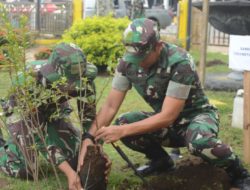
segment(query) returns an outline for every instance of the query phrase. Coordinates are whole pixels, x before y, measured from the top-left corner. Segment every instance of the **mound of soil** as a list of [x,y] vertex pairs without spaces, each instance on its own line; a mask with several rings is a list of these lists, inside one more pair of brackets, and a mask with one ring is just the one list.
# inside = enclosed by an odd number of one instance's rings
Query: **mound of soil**
[[202,165],[194,166],[186,166],[182,167],[175,171],[167,174],[162,174],[156,177],[151,178],[149,181],[149,185],[141,189],[146,190],[151,190],[149,189],[156,190],[208,190],[206,189],[213,190],[229,190],[230,186],[228,177],[223,170],[204,164],[200,164]]
[[208,67],[216,65],[225,65],[226,63],[220,60],[216,59],[215,60],[209,61],[206,63],[207,68]]
[[106,186],[107,186],[105,178],[106,162],[107,161],[105,158],[104,154],[101,149],[100,146],[96,145],[91,145],[87,147],[87,150],[86,155],[84,159],[84,164],[80,170],[80,176],[82,187],[86,190],[106,190]]
[[[149,184],[145,184],[140,187],[132,188],[135,190],[230,190],[230,183],[229,178],[225,171],[222,169],[215,167],[203,162],[202,160],[198,158],[193,156],[188,156],[190,157],[182,159],[176,163],[176,170],[167,173],[163,173],[159,175],[146,178]],[[123,186],[124,188],[124,183]]]

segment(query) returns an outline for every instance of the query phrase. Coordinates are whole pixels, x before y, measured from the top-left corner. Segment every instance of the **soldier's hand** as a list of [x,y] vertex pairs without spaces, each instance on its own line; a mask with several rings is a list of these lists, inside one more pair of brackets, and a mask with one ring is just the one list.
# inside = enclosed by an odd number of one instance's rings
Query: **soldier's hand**
[[123,127],[122,126],[118,127],[114,125],[113,125],[106,127],[104,126],[97,130],[96,135],[96,136],[95,140],[97,141],[101,139],[104,139],[102,140],[106,143],[109,143],[116,142],[116,141],[121,139],[124,135],[123,131]]
[[84,139],[86,140],[82,141],[82,144],[79,156],[78,163],[77,171],[79,174],[81,166],[85,163],[83,163],[85,155],[87,150],[87,146],[91,145],[94,143],[89,139]]
[[68,180],[68,190],[83,190],[83,187],[82,189],[81,184],[79,176],[75,173],[75,174],[69,177]]

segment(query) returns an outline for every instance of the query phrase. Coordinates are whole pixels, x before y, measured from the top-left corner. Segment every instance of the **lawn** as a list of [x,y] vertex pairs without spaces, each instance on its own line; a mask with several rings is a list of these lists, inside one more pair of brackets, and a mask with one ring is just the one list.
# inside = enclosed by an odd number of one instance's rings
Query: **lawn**
[[[229,56],[221,53],[219,52],[211,52],[207,51],[207,57],[206,55],[207,65],[206,72],[209,73],[220,73],[231,72],[231,71],[228,66],[229,60]],[[201,47],[199,46],[195,46],[191,48],[190,53],[192,56],[198,68],[198,64],[200,60],[200,57],[201,53],[199,48]],[[179,41],[175,41],[177,40],[168,36],[161,36],[161,38],[163,41],[175,44],[181,47],[181,45]],[[214,62],[213,66],[209,66],[209,62],[211,65],[211,62]],[[217,64],[214,63],[217,62]]]
[[[242,157],[242,130],[230,127],[231,123],[231,119],[233,100],[235,93],[226,92],[222,92],[206,91],[212,103],[218,107],[220,113],[221,121],[221,129],[220,136],[222,140],[230,144],[234,149],[236,153]],[[105,152],[107,153],[113,162],[111,174],[109,178],[109,184],[108,189],[113,190],[119,189],[121,183],[126,179],[130,185],[131,183],[131,188],[125,188],[128,189],[133,189],[132,186],[136,186],[140,181],[127,166],[125,163],[111,146],[112,145],[104,145]],[[10,178],[0,174],[0,178],[5,179],[8,186],[0,188],[3,189],[16,189],[20,190],[35,189],[51,190],[58,189],[58,184],[53,174],[50,166],[46,165],[46,164],[42,159],[42,168],[48,172],[47,177],[42,179],[36,184],[32,182],[15,179]],[[141,97],[138,96],[135,90],[131,90],[128,94],[118,114],[129,111],[134,110],[152,110],[147,104],[145,104]],[[98,76],[95,82],[97,86],[98,109],[102,103],[107,95],[110,88],[111,82],[111,77],[104,77]],[[8,79],[8,73],[0,70],[0,96],[5,96],[9,87],[10,83]],[[135,164],[140,164],[146,161],[141,154],[134,152],[129,150],[119,143],[121,147]],[[61,173],[59,176],[62,186],[66,188],[67,181],[65,177]],[[186,152],[184,148],[181,152]],[[249,165],[248,168],[250,169]]]
[[[207,55],[207,59],[206,57],[207,62],[207,66],[206,71],[208,73],[220,73],[231,72],[231,71],[228,66],[228,63],[229,59],[228,55],[226,55],[219,53],[212,52],[208,52]],[[196,64],[198,64],[200,60],[200,51],[197,49],[192,49],[190,52],[193,57]],[[214,64],[211,66],[208,65],[212,63]]]

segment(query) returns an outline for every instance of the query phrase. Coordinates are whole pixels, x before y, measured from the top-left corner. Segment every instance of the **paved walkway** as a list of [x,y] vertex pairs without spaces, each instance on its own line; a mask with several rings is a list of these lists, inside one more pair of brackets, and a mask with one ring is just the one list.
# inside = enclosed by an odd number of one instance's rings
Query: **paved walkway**
[[40,52],[38,51],[44,47],[45,47],[47,46],[38,45],[34,45],[34,46],[26,50],[26,60],[27,62],[35,60],[35,59],[34,55],[38,52]]
[[[206,89],[215,90],[232,91],[236,91],[243,88],[243,73],[238,72],[234,72],[233,70],[229,73],[210,73],[206,75],[205,86]],[[227,55],[228,55],[228,47],[222,46],[208,46],[207,51],[210,52],[221,53]]]
[[243,80],[236,80],[228,77],[230,73],[208,73],[210,74],[206,74],[205,87],[205,89],[211,90],[232,91],[236,92],[238,89],[242,89],[243,87]]

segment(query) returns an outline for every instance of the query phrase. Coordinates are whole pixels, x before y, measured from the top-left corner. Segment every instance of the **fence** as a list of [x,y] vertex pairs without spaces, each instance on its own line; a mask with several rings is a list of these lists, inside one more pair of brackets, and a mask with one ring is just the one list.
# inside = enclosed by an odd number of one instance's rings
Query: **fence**
[[[229,35],[219,31],[219,30],[216,29],[211,25],[209,23],[208,28],[208,45],[217,46],[229,46]],[[201,31],[201,27],[203,27],[201,23],[202,23],[202,20],[201,11],[195,8],[193,8],[192,11],[192,34],[191,41],[192,39],[192,44],[199,44],[201,39],[201,35],[200,37]]]
[[34,3],[4,3],[4,7],[8,14],[9,19],[11,24],[15,27],[18,28],[20,23],[20,16],[23,15],[27,17],[28,19],[28,23],[29,27],[31,30],[35,30],[35,23],[36,7]]
[[43,4],[41,5],[40,18],[40,33],[47,33],[57,35],[61,35],[64,31],[64,30],[69,28],[72,24],[72,19],[73,19],[72,15],[73,11],[72,4],[71,2],[66,2],[64,3],[47,4]]
[[221,46],[229,46],[229,34],[224,33],[219,31],[213,27],[213,26],[209,24],[208,27],[208,45]]
[[28,19],[28,25],[31,31],[37,31],[41,34],[47,34],[60,35],[67,29],[72,25],[72,17],[73,11],[72,6],[72,2],[63,2],[49,3],[45,3],[41,4],[39,11],[39,13],[37,13],[37,4],[29,2],[22,3],[18,2],[13,2],[15,3],[4,3],[4,6],[8,14],[10,21],[14,27],[19,27],[19,20],[21,15],[25,15]]

